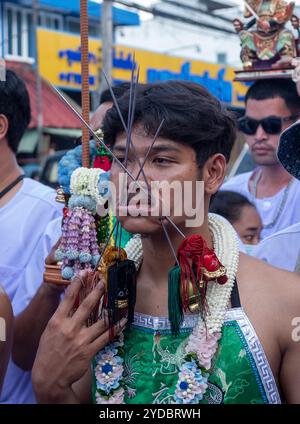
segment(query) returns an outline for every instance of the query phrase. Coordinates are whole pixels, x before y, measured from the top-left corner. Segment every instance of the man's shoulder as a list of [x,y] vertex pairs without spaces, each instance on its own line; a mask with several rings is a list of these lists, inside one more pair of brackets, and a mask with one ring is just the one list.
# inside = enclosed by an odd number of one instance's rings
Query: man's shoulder
[[239,277],[245,285],[245,292],[250,293],[253,297],[258,296],[265,302],[265,307],[270,309],[277,313],[274,309],[278,308],[285,311],[287,315],[293,315],[297,310],[300,314],[300,305],[299,301],[300,297],[300,276],[296,273],[277,268],[258,259],[244,254],[240,255]]
[[298,196],[300,196],[300,181],[294,178],[293,181],[290,191],[291,191],[292,196],[295,196],[295,194]]
[[225,181],[221,187],[221,190],[231,190],[235,191],[235,189],[241,190],[247,188],[248,182],[250,177],[252,173],[250,172],[246,172],[232,177]]
[[260,242],[255,251],[255,256],[275,266],[292,271],[294,270],[300,248],[300,223],[296,223],[278,232],[271,235]]
[[31,199],[33,201],[38,201],[40,206],[43,204],[47,206],[47,207],[51,206],[55,208],[55,209],[59,209],[59,206],[55,200],[56,195],[55,190],[39,182],[29,178],[25,178],[24,183],[22,190],[22,194],[27,198]]
[[299,234],[299,245],[300,243],[300,222],[294,224],[279,231],[267,237],[259,243],[258,249],[263,248],[270,244],[272,244],[275,242],[282,242],[282,240],[287,239],[288,239],[292,236],[298,236]]

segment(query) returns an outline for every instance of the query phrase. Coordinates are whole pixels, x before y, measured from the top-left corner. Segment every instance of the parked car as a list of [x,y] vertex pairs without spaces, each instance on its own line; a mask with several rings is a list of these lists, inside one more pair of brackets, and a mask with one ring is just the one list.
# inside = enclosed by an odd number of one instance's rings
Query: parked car
[[46,158],[42,166],[39,181],[44,184],[54,188],[57,188],[59,184],[58,181],[58,164],[60,160],[66,152],[66,150],[61,150],[63,151],[58,151],[52,154]]
[[22,168],[26,177],[39,180],[40,175],[42,170],[42,168],[39,164],[35,163],[28,163],[30,164],[26,164],[22,165]]

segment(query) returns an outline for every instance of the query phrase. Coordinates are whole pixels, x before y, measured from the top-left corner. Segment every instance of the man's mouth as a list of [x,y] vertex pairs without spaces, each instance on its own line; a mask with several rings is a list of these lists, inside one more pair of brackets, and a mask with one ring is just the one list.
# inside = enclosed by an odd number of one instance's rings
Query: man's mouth
[[271,149],[264,146],[265,147],[261,146],[262,147],[258,146],[255,146],[257,147],[253,147],[252,150],[253,153],[264,154],[268,153],[272,150]]

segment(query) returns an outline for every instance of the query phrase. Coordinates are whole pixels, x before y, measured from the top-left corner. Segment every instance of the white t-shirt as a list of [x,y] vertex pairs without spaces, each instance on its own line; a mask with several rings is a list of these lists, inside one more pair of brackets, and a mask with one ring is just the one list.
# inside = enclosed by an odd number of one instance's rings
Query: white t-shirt
[[21,188],[11,200],[0,209],[0,282],[12,301],[18,287],[22,282],[24,270],[31,260],[34,251],[49,222],[57,217],[61,216],[62,205],[55,202],[55,191],[52,189],[32,179],[25,178]]
[[255,253],[256,257],[274,266],[290,271],[294,271],[300,250],[300,222],[299,222],[263,240],[257,247]]
[[[45,259],[61,235],[61,229],[62,215],[60,217],[50,222],[40,239],[32,255],[32,257],[22,274],[22,282],[16,290],[12,304],[15,317],[19,315],[28,305],[35,295],[43,280]],[[29,404],[36,403],[31,381],[31,372],[25,372],[21,369],[10,359],[0,399],[0,403],[11,404]]]
[[[25,178],[20,189],[12,199],[0,209],[0,281],[13,303],[18,303],[16,298],[17,292],[23,293],[27,284],[27,280],[36,281],[36,284],[40,284],[43,270],[45,255],[42,248],[46,227],[51,220],[58,218],[61,222],[62,210],[62,205],[55,202],[55,191],[48,187],[32,179]],[[30,373],[23,371],[10,361],[4,383],[0,403],[31,403],[35,401],[30,381]]]
[[248,172],[236,176],[228,180],[222,185],[221,190],[227,190],[237,192],[248,198],[256,207],[262,219],[264,225],[271,223],[275,218],[280,206],[284,206],[278,218],[272,228],[266,228],[262,230],[261,237],[263,239],[300,221],[300,182],[294,178],[288,189],[288,194],[285,202],[283,201],[285,188],[279,191],[275,196],[256,199],[250,192],[248,187],[249,179],[252,173],[253,172]]

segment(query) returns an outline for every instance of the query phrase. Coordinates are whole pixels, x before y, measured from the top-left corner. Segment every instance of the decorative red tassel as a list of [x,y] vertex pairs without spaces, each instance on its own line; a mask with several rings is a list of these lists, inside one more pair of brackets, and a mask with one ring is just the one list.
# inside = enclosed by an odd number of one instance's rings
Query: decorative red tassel
[[206,309],[205,300],[207,284],[210,281],[216,281],[220,284],[225,284],[227,281],[226,270],[220,262],[213,250],[208,247],[204,239],[199,235],[192,235],[183,241],[178,250],[178,256],[181,272],[181,286],[182,306],[184,311],[186,312],[190,305],[190,301],[191,295],[190,290],[192,284],[192,296],[200,299],[203,311]]

